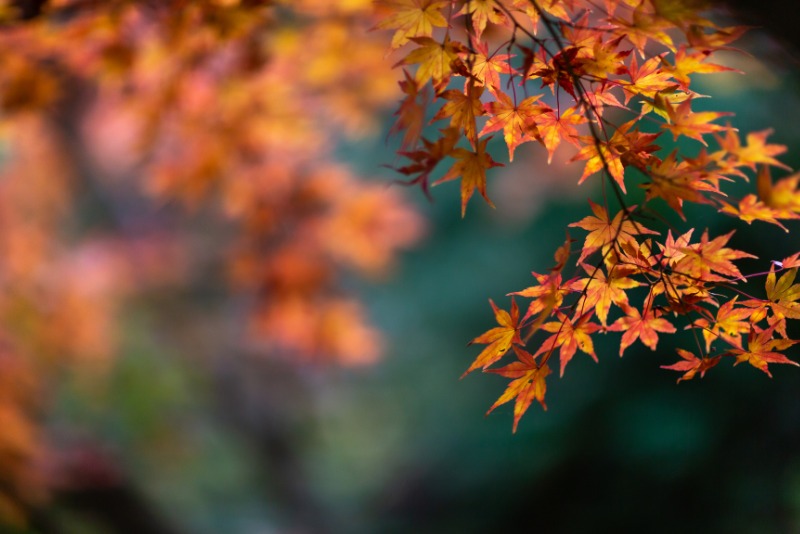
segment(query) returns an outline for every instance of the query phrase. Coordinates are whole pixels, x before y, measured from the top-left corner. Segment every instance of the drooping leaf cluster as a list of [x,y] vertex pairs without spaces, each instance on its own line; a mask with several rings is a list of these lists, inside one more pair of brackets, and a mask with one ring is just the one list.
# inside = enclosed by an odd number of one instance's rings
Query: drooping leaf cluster
[[[492,305],[498,325],[471,342],[486,345],[466,373],[480,369],[512,380],[490,410],[514,399],[514,429],[534,399],[543,406],[552,357],[558,354],[560,375],[578,351],[598,360],[593,341],[600,333],[621,332],[619,356],[636,341],[656,351],[660,336],[691,328],[696,335],[694,347],[678,349],[679,362],[663,367],[683,372],[678,381],[703,375],[723,358],[746,362],[769,375],[771,362],[798,365],[784,354],[795,342],[787,333],[787,319],[797,319],[800,284],[793,284],[799,264],[796,254],[773,264],[768,271],[743,276],[735,261],[755,256],[728,246],[732,233],[713,237],[685,219],[684,203],[702,204],[748,223],[763,221],[785,229],[781,221],[800,218],[800,194],[797,173],[773,183],[769,167],[789,168],[776,159],[787,147],[767,142],[771,129],[743,135],[723,119],[732,113],[696,110],[700,95],[691,88],[693,76],[734,70],[714,61],[716,51],[727,50],[746,29],[741,26],[720,26],[702,14],[695,2],[655,0],[460,0],[397,0],[383,3],[390,13],[377,27],[394,31],[391,47],[400,48],[404,95],[393,130],[403,132],[401,153],[411,162],[396,169],[427,191],[433,172],[445,171],[434,184],[461,178],[462,216],[475,189],[491,204],[486,187],[487,171],[497,165],[485,148],[491,136],[502,134],[510,163],[522,143],[539,143],[551,161],[560,145],[573,145],[571,161],[583,165],[576,182],[601,181],[603,202],[590,202],[591,214],[569,226],[586,233],[574,259],[570,237],[556,255],[556,266],[544,274],[534,273],[535,284],[513,294],[510,312]],[[687,230],[660,232],[648,228],[644,215],[654,213],[659,201],[665,203],[687,223]],[[726,182],[747,180],[756,173],[757,191],[735,201],[722,190]],[[692,158],[675,150],[665,154],[670,139],[688,138],[701,144]],[[755,276],[766,276],[765,291],[752,296],[736,286]],[[435,139],[421,137],[426,118],[445,124]],[[635,206],[626,199],[632,185],[645,189],[644,201]],[[512,363],[495,367],[508,354]],[[516,300],[526,301],[521,311]]]

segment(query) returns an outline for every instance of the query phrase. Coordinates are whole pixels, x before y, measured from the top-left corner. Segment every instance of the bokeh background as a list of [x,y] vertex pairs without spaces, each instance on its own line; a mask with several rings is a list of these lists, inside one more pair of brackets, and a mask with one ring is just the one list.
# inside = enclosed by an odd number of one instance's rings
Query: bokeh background
[[[417,190],[403,190],[427,220],[427,236],[380,277],[347,279],[348,287],[363,296],[370,319],[384,334],[384,355],[372,365],[354,367],[277,359],[228,350],[226,314],[210,310],[221,290],[210,277],[206,286],[150,292],[125,310],[121,350],[101,379],[66,373],[53,390],[46,424],[54,444],[82,474],[84,484],[61,487],[28,526],[0,527],[9,532],[59,532],[81,534],[112,532],[238,533],[329,532],[365,533],[538,531],[543,532],[800,532],[800,404],[797,369],[775,368],[772,381],[754,368],[719,366],[704,379],[675,385],[676,374],[658,367],[673,362],[675,341],[664,335],[655,353],[637,343],[619,359],[616,333],[599,339],[599,364],[578,355],[562,378],[548,381],[548,412],[533,406],[512,435],[510,404],[483,415],[505,387],[500,377],[475,374],[458,379],[480,349],[465,344],[494,324],[487,298],[507,304],[506,294],[531,285],[530,271],[547,270],[568,224],[585,216],[587,199],[598,193],[589,186],[576,187],[577,166],[546,165],[543,150],[530,144],[519,147],[514,165],[491,171],[489,189],[496,211],[475,200],[462,220],[456,183],[435,187],[433,203]],[[708,109],[733,111],[740,132],[776,128],[771,141],[790,146],[785,163],[800,168],[800,79],[790,53],[762,31],[754,31],[739,45],[753,55],[725,54],[725,62],[747,73],[708,76],[696,90],[710,95]],[[789,235],[766,225],[743,226],[702,207],[687,209],[687,217],[715,235],[737,228],[733,242],[760,257],[749,265],[754,272],[800,249],[800,225],[790,225]],[[384,165],[396,163],[393,142],[384,140],[393,118],[386,111],[375,134],[357,141],[342,140],[335,155],[390,189],[403,189]],[[220,241],[212,231],[198,237],[200,247]],[[504,161],[505,146],[494,142],[495,160]]]

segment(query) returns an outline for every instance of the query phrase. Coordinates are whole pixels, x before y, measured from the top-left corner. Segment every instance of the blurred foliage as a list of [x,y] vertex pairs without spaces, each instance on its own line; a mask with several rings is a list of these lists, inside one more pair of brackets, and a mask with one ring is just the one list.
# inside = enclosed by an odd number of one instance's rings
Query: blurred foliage
[[[568,223],[580,218],[589,189],[580,189],[572,200],[555,184],[551,190],[531,185],[547,173],[565,173],[572,188],[569,172],[543,170],[543,154],[519,148],[518,158],[524,174],[493,172],[488,187],[511,187],[511,195],[498,195],[496,213],[482,205],[463,221],[454,185],[434,189],[435,203],[416,202],[432,223],[427,241],[405,256],[389,278],[376,282],[348,281],[364,293],[374,321],[386,334],[387,355],[370,368],[348,369],[291,366],[286,362],[246,361],[240,365],[227,361],[224,346],[217,360],[198,357],[218,317],[173,317],[174,322],[161,323],[174,302],[187,296],[177,291],[142,301],[124,314],[122,352],[106,380],[96,382],[76,375],[57,393],[49,425],[63,445],[101,437],[103,449],[92,452],[96,464],[110,458],[110,480],[125,479],[178,531],[201,533],[324,532],[362,533],[539,531],[544,532],[796,532],[800,527],[800,410],[794,369],[779,369],[772,381],[757,371],[723,368],[706,379],[675,385],[675,374],[657,368],[673,360],[667,344],[654,353],[638,345],[617,358],[617,336],[606,336],[597,348],[600,364],[576,356],[569,379],[551,381],[548,412],[531,411],[515,436],[510,433],[511,406],[503,406],[486,419],[482,415],[502,389],[502,381],[471,377],[458,381],[476,351],[464,344],[492,322],[487,299],[506,300],[505,293],[530,282],[529,270],[546,269]],[[800,95],[796,76],[780,75],[763,87],[742,76],[739,90],[732,79],[707,88],[721,108],[735,110],[737,124],[747,131],[776,126],[776,142],[800,147],[800,133],[787,127],[800,119]],[[96,534],[115,531],[71,501],[57,500],[24,532],[55,531],[70,534]],[[757,224],[737,229],[736,237],[765,262],[797,248],[798,224],[785,237]],[[392,160],[392,149],[377,138],[340,149],[357,169],[371,171]],[[503,203],[534,186],[542,207],[532,218],[508,218]],[[176,352],[164,330],[194,339],[198,354]],[[211,287],[190,296],[198,303],[218,289]]]

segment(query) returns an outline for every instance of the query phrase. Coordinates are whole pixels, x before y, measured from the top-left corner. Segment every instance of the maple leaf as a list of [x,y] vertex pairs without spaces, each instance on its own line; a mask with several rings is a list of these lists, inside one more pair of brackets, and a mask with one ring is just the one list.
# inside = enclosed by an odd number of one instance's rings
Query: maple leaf
[[611,91],[618,86],[616,83],[609,83],[606,79],[606,83],[601,82],[601,86],[593,91],[589,91],[584,94],[590,110],[591,108],[596,116],[600,117],[604,116],[605,106],[609,106],[628,111],[630,110],[619,101],[618,97]]
[[686,232],[678,237],[677,239],[673,237],[671,230],[668,230],[667,238],[663,244],[659,243],[661,259],[667,261],[671,270],[676,265],[679,260],[686,256],[682,249],[688,246],[694,231],[693,227]]
[[424,124],[427,96],[425,91],[420,91],[420,86],[405,68],[403,72],[405,79],[399,82],[400,90],[407,95],[401,102],[394,114],[397,118],[397,120],[390,130],[390,135],[405,129],[405,133],[401,142],[401,148],[406,149],[416,145],[421,136],[421,134]]
[[738,207],[732,205],[725,202],[721,202],[719,212],[732,215],[749,224],[757,220],[773,224],[782,228],[785,232],[789,232],[788,228],[781,223],[778,219],[799,218],[796,214],[790,213],[775,209],[767,205],[752,194],[749,194],[740,200]]
[[800,212],[800,190],[798,190],[798,184],[800,181],[800,173],[795,173],[780,180],[773,185],[770,171],[768,166],[764,165],[759,167],[759,171],[757,177],[757,191],[760,198],[766,205],[777,210],[779,218],[796,218],[795,215]]
[[462,218],[465,214],[467,203],[476,188],[490,206],[495,207],[486,194],[486,170],[493,167],[504,165],[494,161],[486,151],[486,145],[491,137],[478,142],[475,152],[460,147],[453,150],[452,156],[457,160],[448,172],[433,184],[434,185],[461,177]]
[[611,143],[614,143],[621,155],[621,161],[624,166],[633,166],[647,173],[647,165],[653,161],[657,161],[659,159],[651,154],[661,149],[661,147],[653,143],[661,134],[661,132],[653,133],[647,133],[639,131],[634,125],[638,122],[637,118],[618,127],[611,139]]
[[667,65],[667,69],[680,84],[681,89],[685,91],[688,90],[690,80],[689,75],[694,74],[723,72],[735,72],[742,73],[742,71],[721,65],[705,62],[711,53],[709,50],[695,50],[688,53],[686,45],[681,45],[675,55],[674,61],[674,65],[670,65],[662,56],[662,61]]
[[440,130],[443,136],[432,142],[424,138],[422,140],[424,148],[412,151],[398,151],[399,154],[410,159],[414,163],[394,169],[398,172],[407,175],[417,174],[418,176],[408,181],[399,181],[400,184],[409,186],[419,184],[424,193],[429,199],[431,198],[428,188],[428,182],[431,173],[442,159],[452,154],[460,135],[459,131],[453,127]]
[[620,36],[609,41],[605,42],[598,36],[592,46],[589,57],[581,57],[579,63],[583,72],[600,80],[608,80],[611,75],[620,75],[627,72],[627,68],[624,63],[624,59],[628,57],[632,50],[619,51],[618,46],[625,36]]
[[[576,263],[580,264],[587,257],[598,250],[604,251],[609,246],[615,243],[624,243],[630,241],[635,241],[634,235],[651,234],[658,235],[658,232],[650,230],[632,221],[625,211],[621,210],[615,215],[614,219],[610,220],[606,208],[588,200],[594,216],[588,216],[576,223],[570,223],[568,227],[579,227],[589,232],[585,239],[581,254]],[[629,207],[629,211],[635,207]]]
[[498,95],[503,93],[497,89],[501,86],[500,74],[513,74],[515,71],[508,62],[514,56],[507,54],[496,54],[490,55],[488,48],[488,44],[473,37],[472,44],[475,53],[472,62],[472,74],[476,82],[480,85],[487,86],[492,93]]
[[538,95],[530,96],[515,106],[509,96],[501,92],[496,92],[497,101],[485,104],[485,109],[492,116],[487,122],[479,134],[479,136],[502,129],[509,152],[509,161],[513,161],[514,149],[524,142],[533,141],[538,136],[537,127],[534,118],[546,111],[551,111],[549,107],[534,103],[542,96]]
[[673,105],[679,104],[692,97],[693,94],[677,90],[677,85],[676,87],[655,93],[653,98],[641,97],[641,111],[639,115],[640,118],[652,112],[663,118],[666,121],[670,120],[664,102],[668,102]]
[[733,114],[729,112],[691,112],[691,106],[692,98],[689,98],[675,107],[665,99],[662,103],[664,108],[667,112],[668,118],[670,122],[661,126],[663,128],[668,130],[672,133],[675,140],[681,135],[700,141],[703,145],[707,145],[702,136],[706,134],[725,130],[730,127],[710,123],[712,121],[724,116],[729,116]]
[[462,43],[450,40],[449,36],[445,35],[444,41],[440,42],[429,37],[414,37],[409,39],[421,47],[412,51],[395,66],[403,64],[419,64],[414,77],[421,85],[432,79],[435,86],[445,85],[452,73],[452,63],[458,60],[458,54],[466,51]]
[[[800,298],[800,284],[794,284],[798,269],[796,267],[788,270],[778,279],[773,266],[767,276],[765,284],[765,288],[768,299],[781,304],[793,310],[792,314],[794,318],[800,319],[800,303],[795,302]],[[790,303],[795,303],[794,306],[789,306]]]
[[549,270],[552,272],[560,272],[566,264],[570,256],[571,244],[576,240],[571,239],[567,230],[566,235],[566,241],[558,248],[554,254],[554,258],[556,261],[556,265]]
[[560,306],[564,297],[570,290],[562,286],[562,280],[560,272],[554,271],[548,274],[540,274],[532,272],[539,285],[529,287],[523,290],[509,294],[512,295],[533,298],[522,320],[523,324],[531,317],[540,313],[541,315],[534,328],[539,325],[551,314],[553,310]]
[[587,159],[587,162],[579,184],[592,174],[601,170],[606,170],[617,183],[622,191],[626,192],[624,180],[624,167],[632,165],[646,173],[646,165],[655,158],[651,154],[661,148],[652,142],[661,134],[643,133],[632,127],[638,120],[634,119],[616,128],[610,140],[602,142],[589,135],[580,139],[586,144],[571,161]]
[[523,12],[529,17],[534,32],[535,34],[542,14],[566,21],[570,21],[571,17],[567,10],[573,7],[567,2],[560,0],[544,0],[534,3],[529,0],[510,0],[513,9]]
[[560,116],[556,110],[545,110],[534,118],[542,143],[548,151],[548,164],[551,163],[553,155],[556,149],[560,144],[563,139],[579,147],[581,146],[578,131],[574,126],[587,122],[586,118],[583,114],[578,112],[576,106],[565,110]]
[[716,136],[722,150],[712,156],[721,159],[726,156],[725,165],[742,165],[754,170],[757,164],[777,166],[789,170],[791,168],[772,157],[786,152],[786,145],[768,144],[765,139],[774,131],[770,129],[748,133],[746,137],[746,146],[742,147],[740,137],[735,130],[731,128],[726,131],[725,137]]
[[748,336],[748,349],[733,348],[725,353],[736,356],[736,361],[734,365],[738,365],[739,363],[746,362],[765,373],[771,378],[772,376],[768,368],[768,363],[790,364],[788,365],[800,366],[798,363],[789,359],[783,354],[775,350],[783,350],[799,342],[787,339],[772,339],[773,334],[775,329],[774,325],[760,332],[756,331],[755,327],[751,325],[750,332]]
[[594,310],[590,310],[573,321],[561,312],[557,313],[558,321],[549,322],[542,325],[542,329],[554,334],[545,340],[534,355],[535,357],[543,353],[550,353],[559,347],[560,365],[560,376],[563,376],[566,365],[573,357],[577,349],[592,357],[594,361],[598,361],[590,335],[601,329],[600,325],[589,321],[594,314]]
[[707,352],[711,352],[711,345],[717,338],[721,338],[728,343],[741,349],[741,334],[749,332],[750,324],[747,320],[753,313],[753,309],[746,307],[736,307],[737,295],[732,300],[724,302],[718,309],[715,319],[711,320],[704,318],[697,319],[690,326],[701,328]]
[[474,370],[480,368],[485,369],[504,356],[514,343],[522,344],[519,334],[519,309],[513,297],[510,313],[498,308],[493,301],[489,300],[495,315],[495,319],[500,326],[493,328],[472,340],[469,345],[476,343],[487,345],[462,376],[462,378]]
[[690,165],[686,162],[676,162],[677,149],[663,160],[651,166],[650,170],[647,174],[652,180],[641,186],[647,191],[646,199],[661,198],[684,220],[686,219],[682,209],[684,201],[706,204],[714,204],[704,193],[721,193],[716,185],[706,182],[704,174],[700,171],[693,171]]
[[703,234],[700,242],[681,249],[686,256],[676,264],[675,270],[699,279],[710,281],[726,281],[729,279],[713,275],[712,271],[727,277],[737,278],[744,281],[745,279],[732,261],[743,258],[757,258],[754,255],[733,249],[724,247],[735,231],[729,232],[710,241],[708,239],[708,230],[706,229]]
[[448,27],[448,22],[440,11],[451,2],[445,0],[384,0],[379,3],[385,5],[390,11],[391,15],[377,24],[376,29],[397,29],[393,36],[391,44],[391,48],[399,48],[415,37],[432,37],[434,27]]
[[630,78],[630,83],[622,82],[623,91],[625,95],[625,105],[629,102],[632,97],[639,95],[654,99],[657,93],[669,92],[677,88],[678,84],[675,82],[671,73],[662,69],[661,56],[656,56],[649,59],[639,66],[635,56],[632,56],[628,70]]
[[613,17],[612,21],[617,25],[617,31],[627,38],[643,57],[648,39],[661,44],[672,50],[675,50],[672,39],[664,30],[671,27],[671,23],[654,13],[649,2],[639,2],[632,12],[630,21],[619,17]]
[[698,25],[691,25],[686,35],[689,45],[693,48],[703,51],[709,51],[731,49],[727,45],[737,39],[748,30],[748,26],[735,26],[722,28],[712,25],[713,31],[706,33],[704,26]]
[[612,143],[598,140],[591,136],[586,136],[581,138],[581,142],[585,143],[583,147],[570,161],[574,161],[587,160],[583,173],[578,183],[581,184],[591,175],[602,170],[607,170],[608,173],[620,187],[624,194],[626,191],[624,180],[624,167],[621,160],[621,153],[615,149]]
[[513,430],[515,434],[520,419],[527,410],[533,400],[537,400],[546,411],[547,407],[544,400],[546,392],[546,383],[545,379],[551,372],[546,364],[539,366],[532,355],[524,350],[514,346],[514,350],[519,360],[501,368],[486,370],[489,372],[513,379],[509,384],[504,392],[490,408],[487,412],[487,415],[499,406],[515,399]]
[[690,26],[713,26],[711,22],[701,17],[696,4],[689,2],[677,2],[673,0],[651,0],[653,7],[654,14],[666,21],[685,31]]
[[678,383],[683,380],[691,380],[698,372],[703,379],[705,372],[717,365],[722,357],[718,356],[709,358],[699,358],[690,352],[682,349],[676,349],[683,360],[671,365],[665,365],[660,368],[665,369],[679,371],[684,373],[677,381]]
[[480,39],[483,32],[486,28],[488,22],[495,24],[502,24],[506,22],[506,16],[495,6],[495,0],[471,0],[466,2],[457,15],[469,14],[471,18],[474,32],[476,39]]
[[777,263],[779,268],[787,269],[796,267],[800,267],[800,252],[798,252],[785,258],[779,262],[772,262]]
[[800,284],[794,284],[798,268],[791,268],[779,278],[775,276],[774,265],[770,267],[770,271],[765,282],[765,288],[770,307],[774,316],[771,323],[784,337],[787,337],[785,319],[800,319],[800,302],[797,302],[800,297]]
[[438,112],[433,118],[432,121],[440,120],[451,116],[450,125],[463,130],[468,141],[474,146],[477,139],[476,133],[477,129],[476,124],[476,117],[484,114],[484,110],[480,98],[484,89],[482,86],[469,85],[465,93],[458,90],[447,90],[439,96],[449,101]]
[[573,46],[562,49],[550,58],[543,61],[537,62],[535,68],[528,69],[527,76],[531,78],[541,78],[542,82],[542,87],[550,86],[552,91],[558,86],[562,88],[575,99],[578,100],[575,94],[574,83],[575,78],[580,77],[583,73],[580,63],[576,59],[580,49],[577,47]]
[[582,311],[588,308],[595,308],[595,312],[603,326],[607,326],[607,319],[611,304],[613,303],[620,307],[625,308],[628,304],[628,299],[625,290],[640,286],[643,284],[627,276],[638,271],[635,267],[617,265],[611,268],[608,278],[601,267],[592,267],[585,264],[580,264],[590,277],[576,280],[569,284],[570,289],[584,293],[583,297],[577,309]]
[[644,316],[642,316],[637,308],[625,305],[623,309],[626,315],[618,319],[612,325],[608,327],[608,331],[623,331],[620,347],[620,356],[622,356],[625,349],[638,339],[652,350],[655,350],[658,342],[658,337],[657,332],[668,333],[675,333],[676,329],[674,325],[665,319],[659,317],[653,308],[647,308]]

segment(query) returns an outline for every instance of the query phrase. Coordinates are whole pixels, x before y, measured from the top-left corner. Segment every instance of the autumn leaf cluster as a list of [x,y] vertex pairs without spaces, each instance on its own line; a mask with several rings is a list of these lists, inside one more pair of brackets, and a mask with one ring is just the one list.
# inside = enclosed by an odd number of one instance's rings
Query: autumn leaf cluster
[[[663,367],[682,372],[679,381],[703,375],[725,358],[747,363],[771,376],[769,364],[794,364],[784,352],[798,341],[789,338],[787,320],[796,318],[798,254],[773,262],[767,271],[743,275],[736,261],[755,256],[728,246],[733,232],[714,237],[685,219],[684,203],[695,203],[750,224],[758,220],[787,230],[782,221],[800,218],[797,173],[773,183],[770,168],[791,169],[776,159],[787,147],[769,142],[770,129],[743,135],[729,122],[730,112],[699,110],[701,96],[691,88],[695,76],[735,70],[715,60],[720,50],[730,50],[746,28],[716,24],[693,3],[656,0],[607,0],[602,3],[578,0],[399,0],[382,2],[390,13],[377,27],[394,31],[390,46],[398,48],[405,77],[394,130],[402,133],[402,153],[410,162],[396,169],[428,192],[428,185],[460,179],[462,216],[476,189],[491,206],[486,183],[491,168],[500,165],[486,150],[491,137],[502,134],[510,164],[522,144],[541,144],[549,163],[564,145],[572,145],[570,161],[578,164],[577,183],[597,181],[603,200],[590,203],[591,214],[569,226],[583,236],[573,256],[570,236],[556,255],[556,264],[547,274],[534,273],[534,285],[513,293],[509,312],[491,302],[498,325],[471,341],[485,346],[466,373],[480,369],[512,380],[492,408],[514,400],[514,429],[534,399],[543,406],[552,357],[558,354],[560,375],[579,351],[596,360],[595,336],[620,331],[619,355],[636,342],[656,351],[661,336],[687,329],[694,331],[695,346],[678,349],[679,362]],[[684,221],[685,229],[652,230],[650,222],[664,203]],[[723,190],[727,182],[749,182],[753,177],[757,188],[737,201]],[[764,291],[752,296],[739,287],[749,278],[765,278]],[[690,156],[670,148],[678,139],[692,140],[699,149]],[[422,137],[426,121],[444,125],[436,137]],[[628,200],[632,187],[644,189],[644,200],[635,206]],[[499,367],[494,366],[509,355],[513,361]]]

